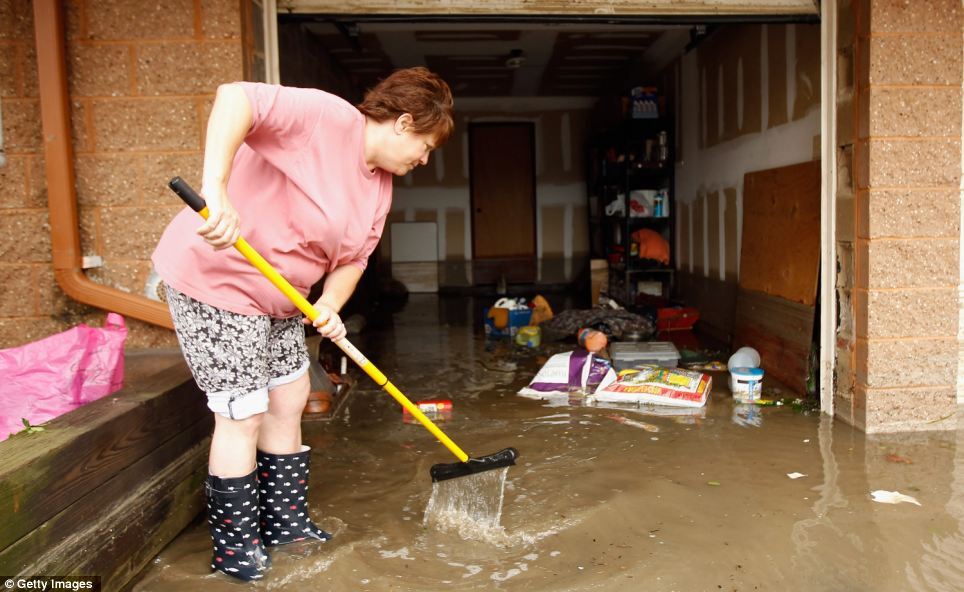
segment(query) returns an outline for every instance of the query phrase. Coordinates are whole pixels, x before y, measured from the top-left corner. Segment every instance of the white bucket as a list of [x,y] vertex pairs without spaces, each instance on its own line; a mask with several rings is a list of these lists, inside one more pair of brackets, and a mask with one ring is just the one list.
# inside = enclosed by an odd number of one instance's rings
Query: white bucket
[[762,382],[764,374],[764,370],[760,368],[737,367],[730,369],[730,375],[729,384],[731,392],[736,400],[743,402],[754,401],[761,397],[762,389]]

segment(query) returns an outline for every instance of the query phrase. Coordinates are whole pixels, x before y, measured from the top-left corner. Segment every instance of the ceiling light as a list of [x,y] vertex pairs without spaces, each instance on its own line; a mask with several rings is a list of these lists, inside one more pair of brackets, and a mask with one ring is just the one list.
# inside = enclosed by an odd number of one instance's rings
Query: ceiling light
[[506,67],[512,69],[516,69],[521,67],[525,63],[526,59],[521,49],[514,49],[511,50],[508,58],[506,59],[505,64]]

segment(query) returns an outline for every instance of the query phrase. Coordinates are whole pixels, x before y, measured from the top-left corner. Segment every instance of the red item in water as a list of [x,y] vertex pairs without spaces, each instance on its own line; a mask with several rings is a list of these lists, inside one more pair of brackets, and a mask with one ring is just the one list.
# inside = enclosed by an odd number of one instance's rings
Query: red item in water
[[[451,419],[453,404],[451,400],[432,399],[434,400],[421,400],[414,403],[417,408],[430,419],[434,421],[445,421]],[[403,423],[418,423],[418,421],[407,409],[403,407]]]
[[667,307],[658,309],[657,329],[661,331],[691,329],[698,320],[700,315],[698,309],[690,307]]

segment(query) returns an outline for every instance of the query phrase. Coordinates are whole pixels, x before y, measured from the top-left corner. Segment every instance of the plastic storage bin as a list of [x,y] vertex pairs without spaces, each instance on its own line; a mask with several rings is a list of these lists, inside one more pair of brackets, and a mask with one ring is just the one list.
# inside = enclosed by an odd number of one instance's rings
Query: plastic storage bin
[[610,353],[614,368],[618,371],[644,364],[656,365],[671,368],[677,368],[679,361],[679,353],[673,342],[615,342],[610,344]]

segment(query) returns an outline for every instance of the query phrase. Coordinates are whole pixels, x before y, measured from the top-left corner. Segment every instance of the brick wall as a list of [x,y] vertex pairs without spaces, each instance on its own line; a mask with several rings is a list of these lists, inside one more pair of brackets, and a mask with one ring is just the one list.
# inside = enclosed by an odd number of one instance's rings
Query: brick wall
[[[165,184],[175,173],[194,180],[199,178],[204,125],[217,83],[242,78],[240,6],[236,0],[168,0],[164,2],[69,0],[65,2],[69,82],[82,247],[83,255],[100,255],[105,265],[87,273],[95,281],[133,293],[142,293],[150,268],[149,256],[163,228],[181,206]],[[0,269],[0,348],[18,345],[83,322],[101,324],[104,312],[70,301],[57,286],[52,273],[31,3],[27,0],[0,0],[0,93],[7,164],[0,169]],[[172,332],[130,319],[129,347],[175,345]]]
[[[854,271],[846,281],[851,282],[854,340],[853,400],[838,399],[838,413],[868,432],[954,428],[958,358],[958,310],[961,152],[962,8],[960,0],[909,2],[893,0],[853,0],[853,39],[852,68],[841,68],[841,76],[855,72],[851,98],[853,139],[842,148],[838,202],[844,210],[852,193],[855,207]],[[838,239],[846,239],[846,214],[838,220]],[[838,385],[848,370],[838,354]],[[849,150],[852,146],[852,177],[849,177]],[[840,256],[846,260],[851,251],[841,247]],[[849,304],[841,297],[841,308]],[[852,179],[849,195],[846,185]]]

